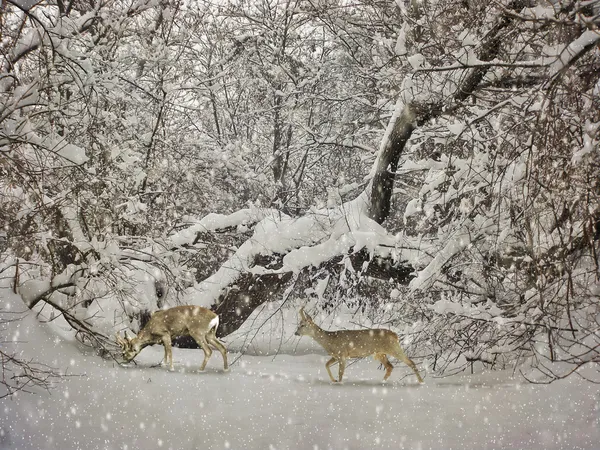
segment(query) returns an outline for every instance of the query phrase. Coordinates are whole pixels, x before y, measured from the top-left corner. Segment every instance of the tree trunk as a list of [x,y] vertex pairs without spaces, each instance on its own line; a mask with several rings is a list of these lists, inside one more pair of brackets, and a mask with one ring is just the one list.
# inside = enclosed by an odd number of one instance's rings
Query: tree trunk
[[373,179],[371,195],[371,202],[369,216],[378,223],[382,223],[388,216],[390,211],[394,182],[399,159],[403,152],[407,142],[411,136],[415,128],[414,120],[415,116],[412,106],[409,104],[404,106],[402,113],[397,119],[389,136],[383,150],[380,154],[375,175]]

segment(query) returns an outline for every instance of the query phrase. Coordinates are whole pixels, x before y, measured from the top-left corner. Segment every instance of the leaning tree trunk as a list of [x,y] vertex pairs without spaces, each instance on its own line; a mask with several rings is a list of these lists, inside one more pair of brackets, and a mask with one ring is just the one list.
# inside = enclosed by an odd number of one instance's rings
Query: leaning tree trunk
[[371,191],[371,202],[369,216],[378,223],[382,223],[389,215],[391,206],[391,199],[395,177],[399,159],[403,152],[405,147],[415,128],[415,115],[410,103],[404,106],[404,108],[400,116],[396,121],[381,153],[378,160],[375,175],[373,179]]

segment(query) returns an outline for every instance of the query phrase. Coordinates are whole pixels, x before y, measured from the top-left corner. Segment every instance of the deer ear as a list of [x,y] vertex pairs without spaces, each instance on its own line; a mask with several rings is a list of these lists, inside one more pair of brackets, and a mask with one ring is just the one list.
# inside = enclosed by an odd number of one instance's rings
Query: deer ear
[[126,339],[124,339],[118,332],[116,335],[117,342],[121,347],[123,351],[127,349],[130,345],[130,340],[126,334]]
[[300,318],[305,321],[312,322],[312,320],[311,316],[307,314],[304,310],[304,307],[302,307],[299,312],[300,314]]

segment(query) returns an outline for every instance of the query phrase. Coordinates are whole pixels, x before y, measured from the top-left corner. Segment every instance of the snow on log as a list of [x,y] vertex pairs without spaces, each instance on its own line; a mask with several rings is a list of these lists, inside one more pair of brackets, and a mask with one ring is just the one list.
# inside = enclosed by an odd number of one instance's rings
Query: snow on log
[[600,42],[600,30],[586,30],[578,38],[567,45],[559,54],[556,61],[550,66],[550,74],[551,78],[560,73],[563,69],[567,68],[574,62],[595,45]]
[[[383,227],[368,217],[368,195],[364,192],[360,196],[335,208],[318,210],[313,210],[303,217],[295,218],[270,212],[254,226],[254,232],[220,268],[216,273],[186,290],[183,303],[211,307],[222,316],[220,335],[226,335],[238,328],[257,306],[270,299],[274,299],[293,276],[309,268],[316,268],[325,265],[331,268],[339,266],[347,256],[353,271],[363,271],[366,275],[389,279],[393,277],[401,279],[406,285],[413,270],[410,265],[399,262],[415,255],[413,251],[404,252],[398,249],[402,237],[390,235]],[[207,220],[200,220],[202,228],[197,224],[175,235],[175,241],[180,244],[190,241],[198,230],[209,227],[218,228],[225,224],[235,224],[235,217],[243,217],[243,213],[234,213],[233,217],[222,216],[216,222],[214,214]]]

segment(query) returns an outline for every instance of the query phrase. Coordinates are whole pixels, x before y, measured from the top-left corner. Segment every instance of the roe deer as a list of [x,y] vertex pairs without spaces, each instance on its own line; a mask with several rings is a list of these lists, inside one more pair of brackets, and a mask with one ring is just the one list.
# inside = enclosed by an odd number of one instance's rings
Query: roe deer
[[208,309],[199,306],[187,305],[154,312],[144,328],[133,338],[129,338],[125,331],[125,340],[117,333],[117,343],[121,346],[124,359],[128,362],[138,355],[143,348],[149,345],[162,343],[165,350],[165,363],[173,370],[172,348],[171,341],[173,337],[190,335],[204,351],[204,360],[200,368],[203,372],[212,353],[211,346],[217,349],[222,355],[224,363],[224,370],[228,370],[227,353],[226,347],[216,338],[216,330],[219,324],[219,316]]
[[[363,357],[372,355],[385,366],[386,370],[384,381],[390,376],[393,368],[386,355],[391,355],[407,364],[414,372],[419,382],[423,381],[413,361],[408,358],[400,347],[398,336],[390,330],[380,329],[351,330],[329,331],[324,330],[314,323],[311,317],[301,308],[299,312],[300,322],[295,334],[301,336],[305,335],[313,338],[323,347],[332,358],[326,364],[327,371],[332,382],[342,381],[347,359]],[[337,361],[339,365],[339,381],[333,378],[330,368]]]

